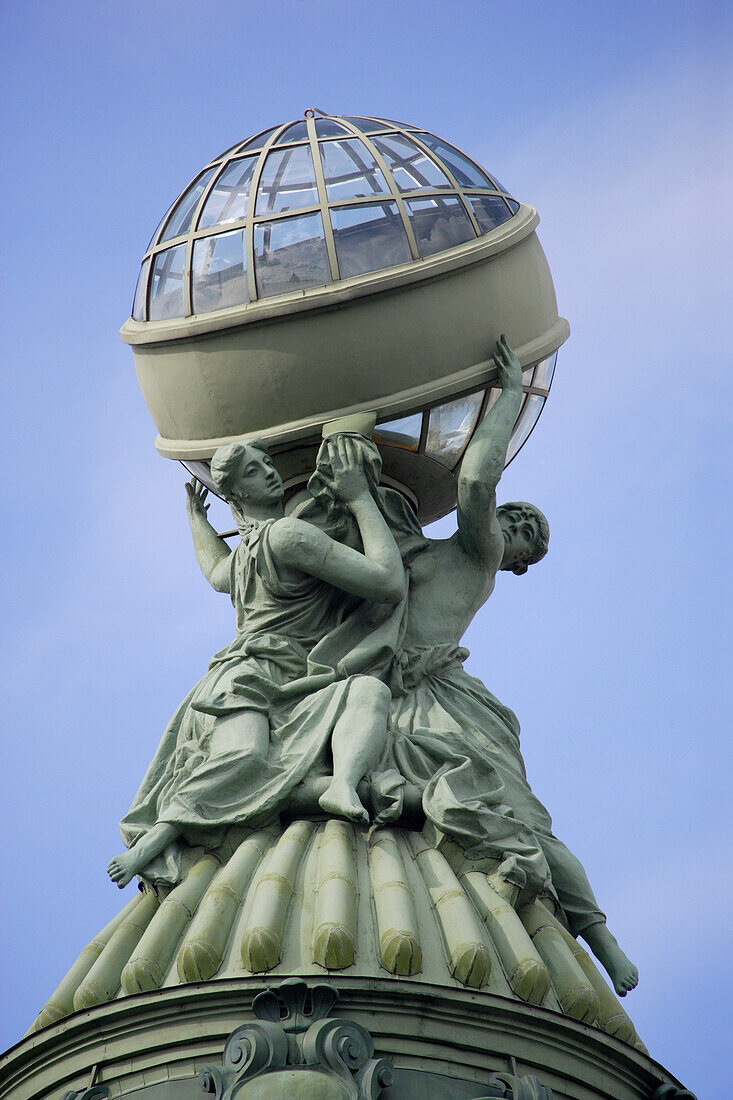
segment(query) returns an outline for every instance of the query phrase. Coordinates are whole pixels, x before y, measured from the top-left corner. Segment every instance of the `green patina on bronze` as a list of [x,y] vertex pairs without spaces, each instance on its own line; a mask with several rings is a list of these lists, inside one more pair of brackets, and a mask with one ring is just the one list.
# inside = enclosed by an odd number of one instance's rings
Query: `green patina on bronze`
[[623,996],[636,982],[636,971],[610,934],[581,864],[553,834],[550,816],[528,786],[519,747],[519,726],[513,713],[463,670],[462,634],[492,592],[499,569],[521,574],[547,552],[549,528],[540,510],[522,501],[497,507],[496,492],[522,397],[521,365],[503,337],[494,353],[501,395],[473,436],[458,474],[458,530],[447,540],[426,540],[409,505],[397,492],[379,485],[381,465],[376,447],[359,433],[328,430],[309,484],[310,496],[290,517],[283,514],[283,484],[263,444],[253,441],[222,446],[213,457],[210,476],[231,507],[241,540],[232,551],[207,521],[206,489],[195,481],[187,485],[188,512],[198,564],[212,587],[231,596],[236,612],[236,639],[213,658],[208,671],[177,710],[121,829],[128,850],[110,862],[110,876],[122,887],[137,873],[154,886],[178,883],[182,848],[199,845],[215,851],[230,826],[258,828],[272,824],[300,796],[300,808],[363,824],[398,823],[416,791],[426,820],[479,867],[484,860],[492,890],[515,906],[527,906],[541,893],[553,890],[571,933],[584,936]]
[[[501,472],[527,440],[548,396],[558,349],[569,335],[535,231],[539,217],[456,149],[414,126],[307,111],[302,122],[278,126],[214,159],[163,219],[143,259],[132,319],[123,327],[163,455],[181,460],[194,476],[185,491],[196,559],[209,584],[232,600],[236,631],[174,713],[121,828],[125,850],[109,863],[110,878],[122,888],[137,876],[140,891],[80,954],[23,1039],[0,1063],[0,1097],[100,1100],[109,1095],[171,1100],[291,1097],[355,1099],[642,1100],[692,1096],[650,1059],[619,999],[635,986],[638,974],[609,931],[581,863],[554,834],[550,817],[527,783],[516,715],[464,670],[466,629],[491,595],[500,569],[521,575],[548,552],[549,526],[540,509],[521,501],[496,506]],[[334,186],[331,140],[357,148],[387,189],[350,196]],[[269,168],[310,151],[314,174],[307,206],[291,206],[292,188]],[[304,215],[323,229],[323,255],[276,241],[280,228],[297,228]],[[222,537],[207,520],[209,491],[229,502],[237,530]],[[421,526],[457,507],[457,529],[446,539],[427,539]],[[393,207],[392,242],[404,232],[402,252],[374,230],[387,205]],[[409,154],[397,170],[388,158],[390,140]],[[577,937],[583,938],[611,977],[614,993]]]

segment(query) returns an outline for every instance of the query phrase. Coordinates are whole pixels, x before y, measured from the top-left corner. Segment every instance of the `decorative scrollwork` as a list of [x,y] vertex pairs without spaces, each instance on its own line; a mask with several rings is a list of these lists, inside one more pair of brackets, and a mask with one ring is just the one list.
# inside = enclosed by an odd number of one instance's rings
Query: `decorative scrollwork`
[[338,993],[329,985],[319,984],[310,989],[301,979],[288,979],[275,989],[269,988],[254,999],[253,1010],[258,1019],[235,1030],[225,1044],[222,1067],[205,1066],[199,1075],[200,1089],[218,1100],[232,1100],[242,1085],[256,1077],[292,1068],[318,1073],[338,1083],[350,1100],[377,1100],[383,1089],[392,1083],[392,1067],[386,1060],[374,1058],[374,1044],[368,1031],[356,1022],[327,1016],[338,999]]
[[285,980],[275,990],[271,987],[256,996],[253,1002],[253,1012],[260,1019],[276,1022],[286,1031],[304,1031],[312,1022],[326,1017],[337,1001],[338,995],[335,989],[329,985],[321,983],[311,987],[299,978],[290,978]]
[[280,1025],[269,1021],[255,1021],[237,1029],[229,1036],[224,1049],[223,1068],[204,1066],[199,1075],[199,1084],[203,1092],[213,1096],[218,1100],[229,1100],[245,1082],[266,1072],[283,1068],[287,1064],[288,1048],[287,1036]]
[[383,1059],[370,1059],[366,1064],[356,1075],[360,1090],[359,1096],[365,1100],[377,1100],[383,1090],[393,1084],[394,1076],[392,1065],[387,1060]]
[[342,1079],[347,1079],[363,1067],[374,1053],[374,1047],[369,1033],[359,1025],[351,1021],[332,1018],[327,1018],[313,1023],[302,1038],[302,1049],[304,1061],[311,1066],[321,1065],[327,1067]]
[[205,1067],[199,1074],[198,1078],[199,1084],[203,1092],[209,1095],[219,1098],[223,1096],[226,1086],[226,1082],[220,1069],[216,1067]]

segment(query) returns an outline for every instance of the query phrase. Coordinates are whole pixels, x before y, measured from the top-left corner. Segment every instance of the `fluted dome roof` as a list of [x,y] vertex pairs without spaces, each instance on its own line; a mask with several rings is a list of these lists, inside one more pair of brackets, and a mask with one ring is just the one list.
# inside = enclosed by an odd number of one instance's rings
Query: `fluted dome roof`
[[452,145],[424,129],[386,119],[319,115],[307,110],[305,118],[270,128],[230,148],[204,167],[162,219],[145,252],[134,301],[132,319],[152,322],[203,314],[346,279],[420,260],[490,233],[518,213],[519,205],[497,179]]
[[537,900],[517,911],[493,890],[483,864],[469,861],[453,841],[409,829],[387,828],[367,830],[340,820],[317,821],[300,819],[283,829],[273,826],[259,831],[233,827],[220,850],[186,849],[181,882],[171,891],[139,892],[112,922],[88,945],[44,1007],[31,1030],[36,1031],[81,1010],[137,993],[209,980],[342,974],[365,979],[393,976],[430,987],[464,988],[539,1005],[600,1029],[644,1051],[633,1024],[585,951],[564,928],[562,912]]

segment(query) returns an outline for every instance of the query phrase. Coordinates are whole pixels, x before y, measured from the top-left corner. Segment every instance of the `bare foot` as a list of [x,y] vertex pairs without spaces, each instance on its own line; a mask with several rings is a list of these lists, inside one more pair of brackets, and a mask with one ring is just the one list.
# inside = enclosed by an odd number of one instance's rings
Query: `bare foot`
[[595,955],[607,971],[613,983],[616,993],[620,996],[624,996],[638,984],[638,968],[631,962],[619,946],[615,938],[604,923],[597,923],[584,930],[581,934],[588,944]]
[[638,984],[638,969],[617,945],[614,960],[604,964],[613,982],[614,988],[619,996],[624,996]]
[[333,779],[325,792],[319,799],[319,804],[322,809],[336,816],[345,818],[352,821],[365,824],[369,823],[369,817],[355,790],[346,783]]
[[137,866],[140,862],[139,856],[136,857],[135,847],[133,847],[110,861],[107,869],[110,877],[117,885],[121,889],[127,885],[138,871],[142,870],[142,866]]

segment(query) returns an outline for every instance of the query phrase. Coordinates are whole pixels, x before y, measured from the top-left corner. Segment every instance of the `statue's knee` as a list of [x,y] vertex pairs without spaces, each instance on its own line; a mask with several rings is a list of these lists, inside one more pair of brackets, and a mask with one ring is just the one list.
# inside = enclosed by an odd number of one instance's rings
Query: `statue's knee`
[[381,681],[371,676],[358,676],[353,679],[350,690],[350,700],[356,705],[367,707],[386,713],[390,707],[391,695],[389,688]]
[[266,754],[254,747],[248,747],[239,752],[240,759],[243,765],[254,768],[258,768],[263,767],[266,763]]
[[209,764],[220,768],[224,766],[251,771],[261,768],[266,764],[266,755],[256,748],[251,746],[246,746],[230,744],[226,745],[219,745],[210,751],[209,758]]

